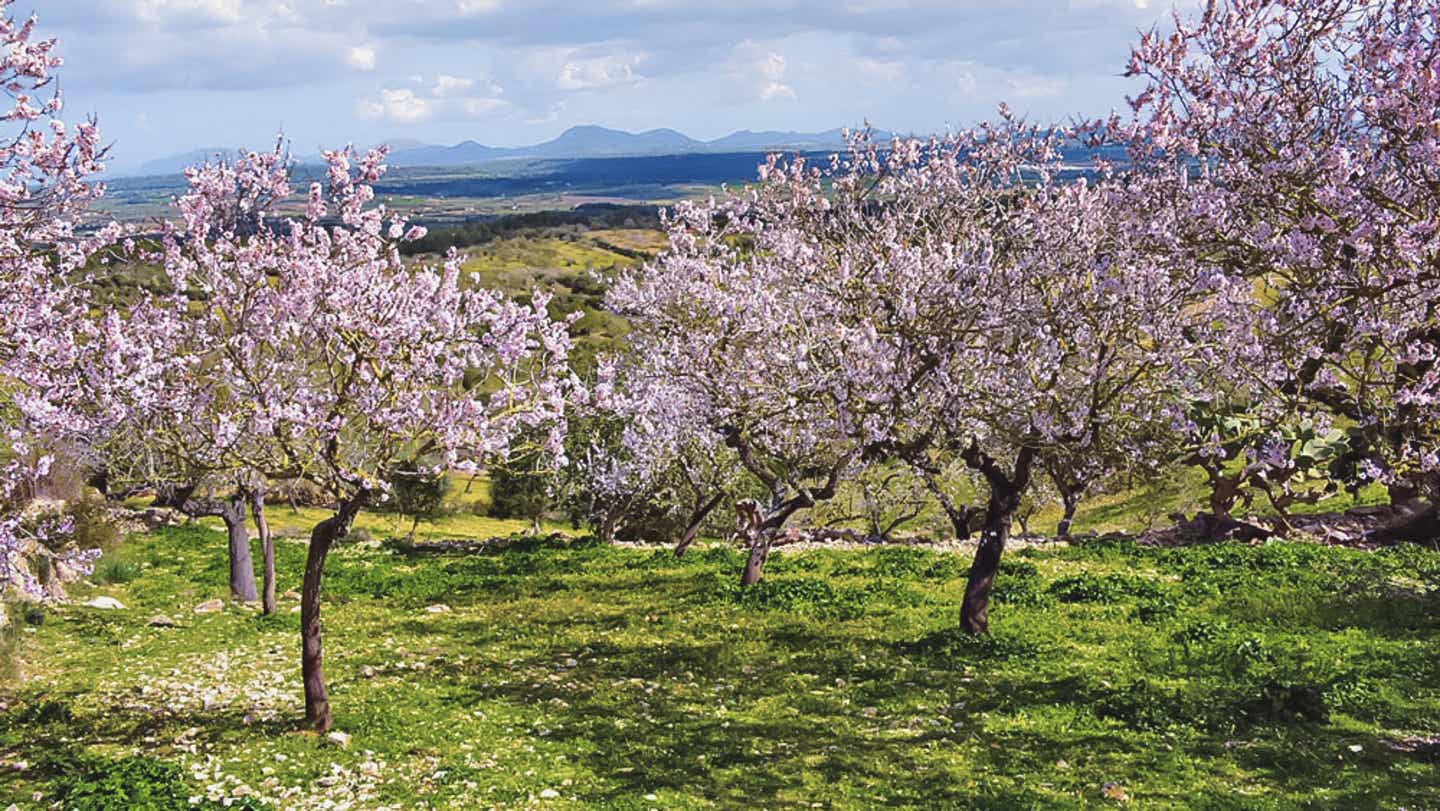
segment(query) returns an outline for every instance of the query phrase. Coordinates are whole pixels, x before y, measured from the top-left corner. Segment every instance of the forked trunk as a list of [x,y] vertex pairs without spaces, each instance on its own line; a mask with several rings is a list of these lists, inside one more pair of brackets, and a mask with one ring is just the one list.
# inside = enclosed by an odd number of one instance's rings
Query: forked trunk
[[226,528],[228,552],[230,590],[233,599],[248,602],[256,601],[256,589],[248,533],[245,522],[246,504],[244,496],[238,491],[227,500],[193,498],[196,485],[163,485],[156,502],[179,510],[190,517],[212,516],[221,518]]
[[1014,507],[1006,507],[1010,503],[1018,503],[1019,499],[998,499],[992,496],[986,513],[985,522],[972,566],[969,572],[960,617],[960,624],[963,631],[973,634],[988,634],[988,603],[1003,552],[1007,542],[1014,513]]
[[276,612],[276,592],[274,551],[273,540],[264,511],[264,490],[258,486],[249,491],[251,512],[262,546],[262,613],[267,616]]
[[306,707],[306,719],[321,733],[328,732],[333,724],[324,678],[320,609],[320,599],[325,560],[334,542],[345,535],[367,496],[364,492],[347,501],[342,501],[336,514],[316,525],[312,532],[308,550],[301,597],[302,674]]
[[1035,460],[1035,450],[1025,446],[1019,451],[1012,473],[1008,474],[990,457],[973,445],[966,455],[967,464],[983,473],[990,489],[980,541],[968,577],[960,615],[961,631],[973,634],[988,634],[988,605],[994,582],[1010,532],[1011,525],[1029,486],[1032,466]]

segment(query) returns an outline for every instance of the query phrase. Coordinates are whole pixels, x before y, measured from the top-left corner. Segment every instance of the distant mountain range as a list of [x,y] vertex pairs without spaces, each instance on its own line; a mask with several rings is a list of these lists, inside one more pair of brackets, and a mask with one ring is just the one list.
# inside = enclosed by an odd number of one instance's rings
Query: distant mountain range
[[[471,140],[450,146],[425,144],[407,139],[394,139],[387,164],[397,167],[433,167],[466,166],[502,160],[554,160],[613,157],[629,157],[708,153],[783,151],[822,151],[842,148],[845,143],[842,130],[836,129],[815,133],[742,130],[712,141],[699,141],[672,129],[658,129],[634,133],[597,126],[576,126],[547,142],[523,147],[492,147]],[[130,174],[143,176],[177,174],[187,167],[217,156],[233,156],[237,150],[233,148],[207,148],[149,161]],[[302,163],[318,163],[318,156],[299,156]],[[877,132],[877,136],[888,138],[890,134]]]

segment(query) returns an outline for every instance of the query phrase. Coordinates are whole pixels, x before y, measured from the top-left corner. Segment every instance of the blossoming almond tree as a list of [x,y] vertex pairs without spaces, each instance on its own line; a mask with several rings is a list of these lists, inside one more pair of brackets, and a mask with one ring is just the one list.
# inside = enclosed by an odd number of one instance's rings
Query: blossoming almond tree
[[[1162,452],[1156,441],[1180,417],[1176,405],[1195,395],[1196,372],[1216,362],[1212,333],[1236,293],[1218,276],[1150,244],[1169,240],[1173,185],[1113,177],[1101,167],[1095,180],[1062,175],[1060,147],[1071,134],[1024,126],[1003,112],[1001,124],[944,140],[871,143],[862,136],[824,172],[771,160],[758,186],[719,202],[682,210],[669,255],[612,297],[639,324],[635,346],[645,363],[690,387],[696,406],[736,448],[744,465],[762,481],[785,469],[807,470],[820,481],[813,491],[794,485],[796,495],[833,494],[833,483],[863,463],[889,458],[905,460],[926,476],[937,476],[957,461],[972,469],[988,489],[982,537],[966,593],[960,624],[968,631],[986,632],[988,596],[1009,531],[1043,457],[1091,453],[1113,465],[1149,459]],[[759,526],[773,527],[794,512],[779,498]],[[968,512],[949,509],[961,536],[968,534]]]
[[664,523],[679,525],[679,538],[664,538],[675,543],[675,556],[683,556],[715,509],[740,486],[741,472],[735,454],[718,434],[698,419],[702,414],[687,405],[682,394],[655,390],[669,382],[645,376],[645,385],[624,382],[627,357],[602,359],[595,382],[589,389],[580,420],[588,420],[592,429],[575,437],[585,446],[570,459],[581,506],[595,521],[599,537],[607,542],[624,533],[628,525],[656,516],[666,517]]
[[798,513],[834,496],[841,481],[860,467],[867,436],[861,421],[873,378],[852,373],[847,361],[872,337],[837,316],[844,299],[823,288],[827,281],[842,284],[828,272],[827,255],[803,230],[788,227],[785,218],[807,218],[825,198],[811,195],[819,175],[799,163],[790,169],[797,182],[764,184],[747,192],[678,207],[669,220],[670,250],[655,263],[619,278],[607,296],[608,305],[631,321],[630,345],[634,356],[627,372],[627,387],[655,401],[641,410],[655,415],[653,432],[677,432],[672,441],[653,441],[654,447],[678,447],[697,429],[719,440],[767,495],[763,502],[739,502],[740,532],[750,550],[741,585],[757,583],[776,534]]
[[558,457],[564,441],[569,325],[549,319],[543,294],[524,305],[467,284],[454,254],[439,267],[409,267],[400,258],[399,245],[424,233],[372,200],[385,153],[326,152],[326,181],[310,185],[302,208],[290,216],[279,208],[290,195],[288,169],[279,146],[273,153],[244,155],[232,165],[207,165],[188,172],[192,190],[177,202],[181,220],[166,226],[160,260],[176,292],[102,314],[78,341],[71,394],[51,397],[82,414],[92,436],[108,438],[132,453],[153,458],[157,469],[191,482],[206,477],[236,482],[236,496],[220,506],[242,527],[247,501],[257,519],[263,517],[257,485],[272,479],[303,479],[321,487],[336,507],[311,533],[301,599],[302,662],[307,718],[323,731],[332,724],[322,668],[320,600],[325,558],[364,507],[386,496],[393,478],[408,471],[472,470],[506,456],[519,435],[544,437],[544,451]]
[[1253,323],[1259,352],[1236,352],[1231,362],[1249,369],[1257,403],[1298,420],[1314,415],[1347,430],[1366,477],[1388,484],[1395,507],[1431,517],[1414,525],[1414,537],[1435,537],[1440,527],[1433,517],[1440,488],[1440,366],[1440,276],[1440,224],[1435,190],[1440,182],[1440,9],[1432,2],[1339,0],[1223,0],[1209,3],[1196,19],[1177,16],[1173,33],[1149,32],[1134,48],[1128,71],[1146,84],[1132,102],[1137,118],[1128,133],[1137,162],[1188,160],[1200,168],[1188,191],[1192,200],[1180,248],[1258,286]]
[[[264,476],[307,479],[329,492],[337,507],[311,534],[301,599],[302,662],[307,718],[323,731],[332,724],[322,667],[320,596],[325,557],[368,503],[385,496],[390,479],[402,469],[469,470],[506,456],[521,433],[546,436],[545,451],[562,453],[570,344],[567,324],[550,319],[542,294],[526,305],[462,283],[459,256],[450,256],[441,268],[405,266],[398,252],[401,241],[422,234],[373,200],[372,184],[383,173],[383,150],[360,155],[328,151],[326,183],[310,186],[303,216],[286,219],[281,228],[258,227],[250,237],[214,231],[218,208],[207,204],[207,184],[223,178],[197,176],[200,196],[182,207],[186,235],[208,235],[206,247],[177,238],[167,239],[167,270],[178,287],[217,250],[229,255],[213,266],[227,271],[207,275],[209,299],[191,369],[196,386],[239,405],[217,422],[236,440],[212,436],[217,452]],[[267,183],[264,172],[245,173],[241,182]]]
[[[104,151],[93,119],[71,127],[62,120],[63,100],[54,83],[61,60],[56,54],[56,40],[37,37],[35,17],[19,21],[11,13],[12,0],[0,0],[0,88],[7,100],[0,112],[0,229],[0,398],[0,421],[4,424],[8,458],[0,469],[0,590],[19,572],[23,557],[42,537],[53,546],[61,525],[43,530],[18,515],[28,495],[28,485],[48,467],[48,456],[33,457],[27,426],[16,411],[14,399],[24,395],[35,380],[37,367],[53,354],[64,352],[69,340],[67,326],[85,314],[84,292],[70,286],[74,276],[96,249],[115,236],[113,225],[88,236],[77,233],[78,220],[89,203],[103,192],[90,178],[102,169]],[[34,579],[22,578],[21,585],[34,591]]]
[[[916,244],[933,232],[966,258],[950,267],[973,266],[931,317],[912,321],[899,334],[908,347],[898,356],[921,359],[934,369],[915,368],[916,394],[906,403],[892,403],[897,429],[887,449],[927,471],[957,457],[982,478],[987,490],[984,523],[961,610],[961,628],[978,634],[988,631],[988,599],[1011,526],[1042,465],[1055,465],[1082,456],[1101,470],[1151,463],[1164,457],[1180,403],[1201,395],[1202,374],[1219,360],[1214,336],[1238,294],[1209,270],[1161,250],[1177,212],[1166,184],[1116,175],[1100,164],[1092,177],[1069,177],[1062,172],[1060,147],[1072,133],[1036,130],[1009,119],[1002,109],[1002,123],[961,137],[958,146],[940,147],[943,168],[923,152],[886,171],[877,188],[896,210],[913,198],[934,198],[938,182],[949,200],[924,217],[899,221],[900,244]],[[904,304],[881,289],[893,307]],[[932,203],[909,203],[913,211]]]

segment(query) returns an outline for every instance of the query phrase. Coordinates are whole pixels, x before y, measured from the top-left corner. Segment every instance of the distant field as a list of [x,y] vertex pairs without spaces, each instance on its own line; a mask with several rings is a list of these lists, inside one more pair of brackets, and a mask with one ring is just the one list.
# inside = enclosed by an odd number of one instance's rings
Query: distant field
[[[473,167],[423,167],[393,168],[375,185],[379,198],[426,224],[452,224],[476,217],[548,210],[566,210],[588,203],[668,203],[715,192],[719,187],[753,181],[764,158],[761,152],[557,160],[505,161]],[[183,176],[177,175],[115,178],[107,182],[107,195],[96,208],[105,216],[128,222],[147,222],[170,214],[169,201],[186,190]],[[295,187],[302,189],[317,175],[317,167],[301,166],[296,170]]]
[[464,249],[468,257],[463,268],[468,272],[478,273],[484,286],[508,289],[523,289],[539,281],[552,284],[557,279],[594,271],[606,271],[635,264],[634,259],[612,252],[599,244],[595,235],[587,234],[564,239],[550,236],[529,236],[506,239]]

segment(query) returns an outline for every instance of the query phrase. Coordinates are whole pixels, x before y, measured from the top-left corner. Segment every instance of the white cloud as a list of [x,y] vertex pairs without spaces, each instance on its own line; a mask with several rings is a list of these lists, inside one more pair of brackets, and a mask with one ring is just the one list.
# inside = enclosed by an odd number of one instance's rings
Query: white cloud
[[463,96],[468,95],[475,84],[475,79],[446,75],[438,75],[430,95],[440,98]]
[[901,81],[904,77],[906,72],[904,63],[899,61],[891,61],[879,60],[867,57],[862,57],[857,64],[860,71],[865,80],[879,83],[893,83]]
[[754,96],[763,102],[778,99],[796,99],[797,95],[793,87],[785,81],[789,63],[782,54],[775,50],[767,50],[752,42],[747,41],[738,45],[736,57],[732,60],[730,73],[735,80],[753,88]]
[[378,98],[362,100],[358,106],[357,113],[364,119],[400,124],[411,124],[429,120],[435,113],[435,103],[417,95],[408,88],[382,90]]
[[[408,87],[382,89],[376,97],[361,100],[355,110],[362,119],[398,124],[412,124],[437,120],[449,120],[483,118],[510,106],[507,100],[471,93],[478,83],[473,79],[439,74],[433,82],[427,82],[424,76],[411,76],[411,84],[422,86],[420,90]],[[499,88],[491,84],[489,88],[497,92]],[[428,84],[428,92],[422,88]]]
[[495,13],[501,9],[501,0],[458,0],[454,8],[463,16],[472,16]]
[[559,89],[569,91],[589,90],[636,82],[642,78],[636,71],[641,59],[637,56],[604,56],[600,57],[568,60],[561,67],[555,83]]
[[366,72],[372,71],[376,68],[377,54],[374,47],[361,45],[349,48],[346,54],[346,64],[356,70]]
[[1059,97],[1064,94],[1069,84],[1065,77],[1039,73],[1026,68],[1008,69],[966,60],[945,63],[942,69],[942,75],[948,76],[957,97],[968,100],[979,100],[993,97],[995,101],[1006,99],[1038,99]]
[[240,23],[244,18],[241,0],[137,0],[134,7],[136,15],[143,20],[154,22],[172,23],[177,22],[203,22],[223,24]]
[[502,99],[479,97],[460,99],[460,110],[466,118],[481,118],[494,113],[509,106],[508,102]]

